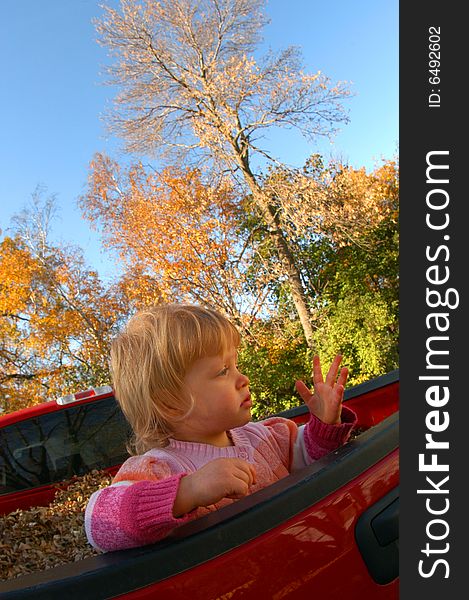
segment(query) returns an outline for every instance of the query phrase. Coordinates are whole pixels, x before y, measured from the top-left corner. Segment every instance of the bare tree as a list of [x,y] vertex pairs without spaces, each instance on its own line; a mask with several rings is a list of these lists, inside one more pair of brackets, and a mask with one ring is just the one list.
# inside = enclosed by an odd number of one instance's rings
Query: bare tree
[[303,72],[299,52],[292,47],[276,55],[270,53],[259,59],[254,58],[262,27],[267,21],[262,12],[263,0],[121,0],[120,11],[107,7],[104,16],[96,23],[100,41],[117,58],[110,68],[110,83],[117,84],[120,90],[115,100],[115,111],[110,118],[110,126],[127,141],[127,150],[165,157],[204,160],[219,172],[232,177],[252,199],[277,251],[283,274],[287,278],[293,299],[308,344],[311,348],[313,334],[308,303],[294,255],[279,219],[278,202],[262,184],[261,166],[277,161],[262,143],[264,135],[270,129],[280,127],[297,129],[309,140],[332,135],[339,123],[348,121],[341,102],[350,94],[344,84],[333,85],[321,71],[311,75]]
[[32,194],[30,201],[26,207],[12,217],[12,224],[17,235],[19,235],[25,245],[36,259],[43,260],[47,254],[49,246],[48,241],[51,224],[57,215],[56,202],[56,195],[52,194],[46,197],[47,188],[39,184]]

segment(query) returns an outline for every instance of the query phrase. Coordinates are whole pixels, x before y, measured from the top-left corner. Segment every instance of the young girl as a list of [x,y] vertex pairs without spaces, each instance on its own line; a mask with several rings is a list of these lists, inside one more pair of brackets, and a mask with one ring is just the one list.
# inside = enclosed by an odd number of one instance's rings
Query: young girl
[[324,382],[318,356],[313,359],[314,394],[301,382],[296,382],[296,388],[312,414],[307,425],[299,427],[291,420],[275,417],[251,424],[249,379],[238,370],[237,354],[240,338],[234,326],[218,312],[197,306],[169,304],[142,311],[131,319],[122,333],[114,340],[111,350],[111,368],[115,394],[134,432],[137,455],[130,458],[122,465],[111,486],[97,491],[91,497],[85,513],[85,527],[89,542],[99,550],[108,551],[144,545],[161,539],[177,526],[262,488],[309,464],[346,442],[356,421],[355,413],[341,404],[348,370],[339,368],[341,357],[336,356]]

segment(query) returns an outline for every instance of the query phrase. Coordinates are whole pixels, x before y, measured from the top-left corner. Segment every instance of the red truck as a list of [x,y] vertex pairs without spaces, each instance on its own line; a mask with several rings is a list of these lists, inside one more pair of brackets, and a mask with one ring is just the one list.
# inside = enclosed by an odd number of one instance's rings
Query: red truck
[[[176,529],[170,537],[153,545],[95,556],[80,561],[0,583],[0,599],[71,600],[99,600],[108,598],[190,600],[282,598],[302,600],[309,597],[385,600],[398,598],[399,436],[399,376],[397,370],[345,391],[345,401],[357,414],[360,434],[345,445],[302,470],[225,508]],[[0,417],[0,512],[5,513],[15,509],[47,504],[55,494],[53,484],[96,469],[107,469],[113,474],[127,456],[125,445],[128,427],[110,388],[100,388],[65,398],[62,403],[52,402]],[[307,420],[307,409],[303,406],[279,414],[300,423]]]

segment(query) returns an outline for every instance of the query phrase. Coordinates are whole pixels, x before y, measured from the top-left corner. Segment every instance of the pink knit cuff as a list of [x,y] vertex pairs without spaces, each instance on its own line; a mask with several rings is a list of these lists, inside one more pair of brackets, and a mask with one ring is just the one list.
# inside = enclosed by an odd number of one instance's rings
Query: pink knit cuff
[[338,425],[333,425],[324,423],[312,414],[304,430],[304,438],[306,448],[310,457],[316,460],[342,445],[348,440],[352,429],[357,422],[357,417],[354,412],[343,404],[341,418],[342,422]]
[[130,537],[142,544],[154,542],[166,536],[173,529],[191,519],[191,513],[177,518],[173,516],[173,507],[178,490],[180,480],[186,473],[181,473],[156,482],[150,481],[143,481],[130,485],[126,490],[122,500],[120,522],[122,530]]

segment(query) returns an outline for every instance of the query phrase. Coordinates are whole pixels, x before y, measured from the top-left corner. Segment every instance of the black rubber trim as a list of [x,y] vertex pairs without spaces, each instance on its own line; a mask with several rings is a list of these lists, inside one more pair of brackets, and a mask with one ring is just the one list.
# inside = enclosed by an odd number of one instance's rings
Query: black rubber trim
[[103,600],[127,593],[170,577],[197,566],[253,539],[293,517],[348,483],[399,447],[399,413],[397,412],[337,450],[304,469],[225,508],[178,528],[172,536],[156,544],[135,549],[104,554],[38,573],[29,575],[0,584],[0,599],[5,600],[23,599],[46,600]]

